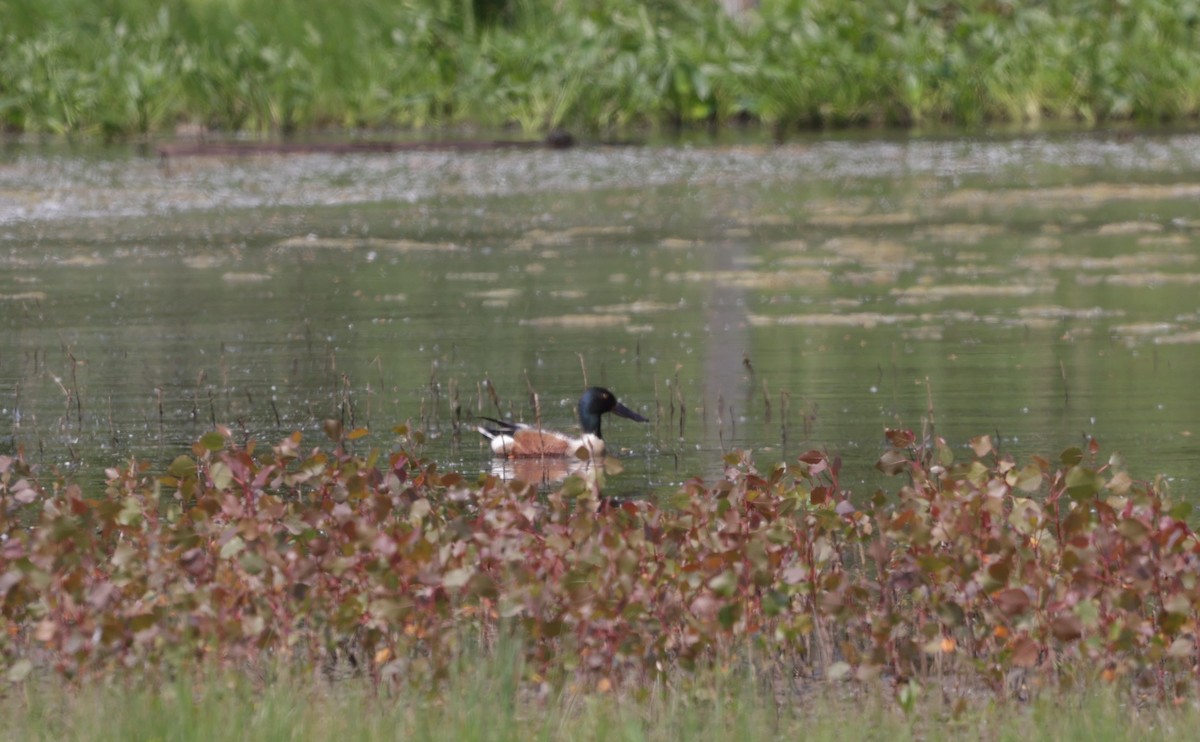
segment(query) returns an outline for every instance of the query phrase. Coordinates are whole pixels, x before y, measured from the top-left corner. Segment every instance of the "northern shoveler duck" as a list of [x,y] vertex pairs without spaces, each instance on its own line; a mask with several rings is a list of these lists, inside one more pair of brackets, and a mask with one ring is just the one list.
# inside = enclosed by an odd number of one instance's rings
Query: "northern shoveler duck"
[[601,416],[609,412],[639,422],[649,422],[646,418],[619,403],[612,391],[599,387],[590,387],[585,391],[578,404],[579,419],[583,435],[577,438],[559,432],[546,430],[534,425],[504,421],[484,417],[492,426],[481,426],[476,429],[488,440],[495,455],[510,458],[548,458],[573,456],[582,448],[589,452],[592,457],[604,456],[605,444],[601,435]]

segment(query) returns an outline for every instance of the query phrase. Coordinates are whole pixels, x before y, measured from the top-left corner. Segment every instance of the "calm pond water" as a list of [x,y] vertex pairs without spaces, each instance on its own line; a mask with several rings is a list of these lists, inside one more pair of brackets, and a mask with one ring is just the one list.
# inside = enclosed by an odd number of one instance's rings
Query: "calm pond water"
[[1200,136],[1163,132],[1117,136],[1101,133],[992,138],[816,138],[783,146],[717,145],[547,151],[174,159],[168,167],[139,149],[80,150],[11,145],[0,154],[0,323],[0,452],[18,445],[44,466],[91,472],[131,456],[166,462],[216,422],[267,444],[298,428],[311,446],[324,443],[320,420],[333,416],[373,430],[364,445],[393,446],[392,426],[409,421],[431,434],[423,450],[447,468],[473,473],[490,469],[489,454],[469,427],[478,413],[533,421],[532,391],[547,425],[574,427],[573,404],[586,380],[608,386],[653,422],[606,421],[605,439],[621,449],[625,470],[607,483],[620,494],[665,489],[694,475],[719,476],[723,451],[744,447],[764,466],[818,446],[843,455],[850,487],[869,490],[885,426],[919,427],[932,404],[939,432],[965,451],[969,437],[989,433],[1017,456],[1056,454],[1094,435],[1105,453],[1122,452],[1134,477],[1170,476],[1176,493],[1193,496],[1200,469],[1192,435],[1200,408],[1200,262]]

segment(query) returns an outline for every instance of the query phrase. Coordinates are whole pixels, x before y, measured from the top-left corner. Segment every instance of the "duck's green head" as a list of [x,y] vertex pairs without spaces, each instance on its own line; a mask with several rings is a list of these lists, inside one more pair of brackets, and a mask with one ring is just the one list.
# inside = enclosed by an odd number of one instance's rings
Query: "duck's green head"
[[638,422],[649,422],[646,418],[631,410],[618,402],[614,394],[607,389],[600,387],[590,387],[584,393],[579,402],[578,410],[581,427],[584,433],[589,433],[601,438],[601,415],[610,412]]

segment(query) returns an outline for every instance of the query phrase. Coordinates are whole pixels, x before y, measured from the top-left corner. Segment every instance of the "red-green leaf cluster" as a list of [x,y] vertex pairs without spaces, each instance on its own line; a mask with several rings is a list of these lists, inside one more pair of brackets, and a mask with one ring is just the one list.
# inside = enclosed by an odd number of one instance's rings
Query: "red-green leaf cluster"
[[338,432],[333,450],[302,449],[299,433],[268,449],[233,445],[227,435],[208,434],[159,474],[138,463],[108,471],[104,492],[56,480],[45,484],[21,459],[0,456],[0,669],[15,681],[41,665],[73,677],[135,668],[150,673],[210,662],[238,665],[271,660],[326,666],[342,653],[378,682],[419,682],[444,675],[468,641],[485,648],[502,633],[519,643],[531,673],[544,679],[586,677],[609,685],[752,656],[798,677],[956,683],[1008,692],[1014,678],[1054,684],[1087,678],[1126,679],[1174,697],[1196,682],[1200,547],[1183,507],[1170,505],[1159,487],[1096,463],[1097,449],[1066,451],[1057,466],[1040,457],[1023,466],[998,452],[986,437],[971,441],[972,458],[957,463],[943,440],[921,443],[910,431],[890,431],[877,467],[896,481],[895,492],[849,493],[839,484],[840,461],[816,450],[764,472],[744,456],[730,456],[726,478],[712,484],[694,480],[660,502],[603,500],[598,483],[573,478],[548,496],[530,485],[484,477],[472,485],[400,450],[359,454],[347,449],[365,431]]

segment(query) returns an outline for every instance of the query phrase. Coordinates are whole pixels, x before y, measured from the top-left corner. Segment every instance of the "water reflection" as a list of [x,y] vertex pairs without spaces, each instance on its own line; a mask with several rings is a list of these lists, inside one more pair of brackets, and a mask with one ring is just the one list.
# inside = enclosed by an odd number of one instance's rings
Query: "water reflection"
[[548,488],[561,484],[569,477],[578,477],[587,487],[596,487],[611,497],[623,492],[627,496],[646,496],[650,492],[639,488],[638,478],[632,478],[629,482],[613,481],[625,474],[626,467],[617,454],[594,458],[492,458],[489,471],[492,475],[504,482],[519,482]]
[[[0,446],[19,446],[47,466],[98,468],[133,454],[166,460],[218,422],[246,439],[273,440],[299,428],[307,446],[322,444],[321,420],[331,418],[374,431],[362,445],[392,446],[392,427],[407,420],[431,433],[425,451],[448,468],[490,472],[492,456],[472,431],[478,414],[532,422],[536,392],[545,425],[572,429],[577,393],[590,382],[637,401],[652,425],[620,432],[622,472],[606,484],[633,493],[665,489],[693,475],[720,476],[724,451],[753,448],[763,465],[820,446],[843,454],[847,484],[870,486],[884,426],[919,426],[932,415],[938,431],[957,445],[987,433],[1013,454],[1054,454],[1091,436],[1124,453],[1136,477],[1166,472],[1189,486],[1200,474],[1190,438],[1200,405],[1192,391],[1200,344],[1194,208],[1200,153],[1196,136],[1144,136],[1125,141],[1065,135],[1012,140],[814,141],[783,147],[277,158],[184,161],[165,174],[154,161],[107,150],[85,156],[17,148],[0,165],[0,324],[7,340],[0,361],[0,409],[11,427]],[[560,471],[513,472],[504,477],[557,482]]]

